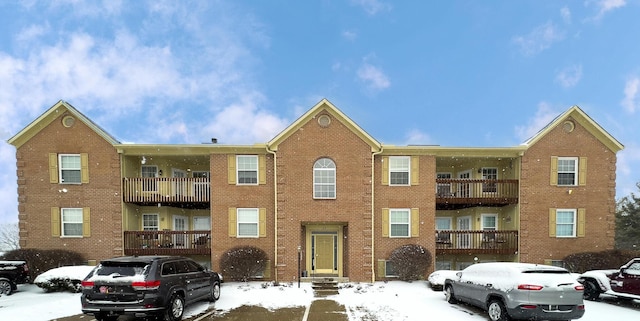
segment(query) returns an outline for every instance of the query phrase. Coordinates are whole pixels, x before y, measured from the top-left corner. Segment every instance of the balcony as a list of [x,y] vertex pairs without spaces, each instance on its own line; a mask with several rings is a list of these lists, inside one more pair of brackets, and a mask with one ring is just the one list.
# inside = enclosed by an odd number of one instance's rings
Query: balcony
[[436,240],[436,254],[515,254],[518,250],[518,231],[514,230],[484,231],[482,230],[440,230],[436,232],[435,242]]
[[211,231],[124,231],[124,255],[211,255]]
[[208,208],[210,199],[210,182],[209,178],[191,178],[169,177],[148,178],[138,177],[128,177],[123,179],[123,201],[126,203],[132,203],[144,206],[154,205],[158,204],[181,207],[204,208]]
[[459,209],[476,206],[488,206],[492,207],[509,205],[518,203],[518,179],[491,180],[485,179],[436,179],[436,209],[443,210]]

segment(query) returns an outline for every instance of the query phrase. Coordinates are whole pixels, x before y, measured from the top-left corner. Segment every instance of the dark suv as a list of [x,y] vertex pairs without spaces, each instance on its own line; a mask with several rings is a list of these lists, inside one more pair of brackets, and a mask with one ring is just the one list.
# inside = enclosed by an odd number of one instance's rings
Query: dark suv
[[17,289],[17,285],[19,284],[30,283],[30,274],[27,262],[23,261],[0,261],[0,295],[10,295]]
[[83,314],[93,314],[97,320],[116,320],[119,315],[129,315],[154,319],[175,321],[181,319],[186,306],[194,302],[207,299],[212,303],[220,298],[220,279],[218,274],[208,270],[191,259],[183,257],[167,256],[127,256],[104,260],[81,282],[82,288],[81,302]]

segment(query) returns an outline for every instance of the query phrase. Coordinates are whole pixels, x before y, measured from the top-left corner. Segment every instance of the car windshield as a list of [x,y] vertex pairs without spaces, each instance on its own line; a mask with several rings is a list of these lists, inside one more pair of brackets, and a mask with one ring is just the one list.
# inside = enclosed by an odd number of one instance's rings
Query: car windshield
[[100,266],[96,269],[95,273],[96,275],[105,276],[111,275],[112,276],[130,276],[141,275],[146,274],[148,264],[143,262],[107,262],[100,263]]

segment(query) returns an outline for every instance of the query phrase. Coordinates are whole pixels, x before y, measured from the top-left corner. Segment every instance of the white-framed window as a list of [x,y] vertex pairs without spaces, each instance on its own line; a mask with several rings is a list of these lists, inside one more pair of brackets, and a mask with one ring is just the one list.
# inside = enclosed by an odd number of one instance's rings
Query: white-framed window
[[408,186],[410,182],[410,156],[390,156],[389,159],[389,185],[404,186]]
[[576,209],[556,209],[556,237],[576,237]]
[[[487,180],[497,180],[498,178],[498,169],[496,168],[491,168],[485,167],[481,169],[482,175],[482,179]],[[482,191],[485,193],[493,193],[497,192],[497,185],[494,181],[489,183],[483,183],[482,186]]]
[[237,155],[236,158],[237,180],[237,185],[258,185],[258,155]]
[[[437,183],[436,188],[436,192],[438,197],[447,197],[452,196],[451,183]],[[452,177],[452,173],[450,172],[440,172],[436,173],[436,178],[439,179],[451,179]]]
[[386,260],[388,261],[385,261],[385,277],[398,277],[397,271],[391,262],[391,261]]
[[155,165],[141,165],[141,177],[146,178],[142,182],[142,191],[157,191],[157,183],[155,179],[158,175],[158,167]]
[[60,154],[59,157],[59,175],[61,184],[81,184],[81,158],[80,154]]
[[557,162],[557,176],[558,174],[557,184],[560,186],[573,186],[577,185],[578,169],[578,157],[558,157]]
[[259,208],[237,208],[237,238],[255,238],[259,237]]
[[159,230],[159,215],[157,214],[142,214],[142,230],[145,231],[155,231]]
[[484,230],[494,231],[498,229],[498,225],[497,214],[481,214],[481,229]]
[[436,260],[435,265],[435,269],[436,271],[441,270],[451,270],[452,266],[451,261],[440,261]]
[[323,158],[316,161],[313,168],[313,197],[317,199],[336,199],[336,165],[331,159]]
[[61,208],[61,237],[82,237],[83,233],[83,208]]
[[450,217],[436,217],[436,230],[451,230],[452,228],[452,218]]
[[410,237],[410,230],[411,232],[410,224],[411,220],[410,213],[410,209],[389,209],[389,216],[390,232],[389,237]]

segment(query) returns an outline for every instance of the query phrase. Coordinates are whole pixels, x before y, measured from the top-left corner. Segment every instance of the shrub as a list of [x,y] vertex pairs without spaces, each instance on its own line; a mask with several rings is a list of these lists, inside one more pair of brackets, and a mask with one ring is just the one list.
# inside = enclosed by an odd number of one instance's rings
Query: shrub
[[74,280],[67,278],[52,278],[44,282],[36,282],[35,284],[46,292],[61,292],[65,291],[74,293],[81,292],[81,280]]
[[86,264],[86,259],[80,254],[73,251],[57,249],[50,250],[30,249],[17,249],[6,253],[0,258],[3,260],[19,260],[27,262],[30,270],[31,280],[34,280],[38,275],[51,269],[63,266],[77,265]]
[[606,250],[607,251],[593,252],[586,252],[576,253],[566,256],[563,260],[566,268],[575,273],[582,273],[589,270],[608,269],[617,269],[635,257],[640,257],[640,253],[636,251]]
[[431,265],[432,261],[432,257],[429,251],[425,248],[416,244],[408,244],[399,247],[393,250],[388,260],[389,260],[400,280],[409,281],[422,279]]
[[220,262],[221,272],[224,277],[232,280],[241,281],[246,281],[254,278],[265,271],[268,259],[267,255],[263,250],[256,247],[247,246],[245,247],[237,247],[229,250],[222,255]]

